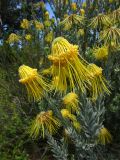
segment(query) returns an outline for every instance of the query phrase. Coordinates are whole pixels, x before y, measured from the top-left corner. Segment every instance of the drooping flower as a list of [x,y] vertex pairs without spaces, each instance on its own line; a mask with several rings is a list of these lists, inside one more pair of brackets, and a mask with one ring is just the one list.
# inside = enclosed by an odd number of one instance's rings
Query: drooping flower
[[[68,87],[67,83],[68,81],[71,90],[74,90],[75,87],[79,88],[83,93],[85,91],[86,83],[89,83],[89,78],[91,75],[91,74],[87,68],[85,62],[82,61],[84,60],[80,57],[79,56],[78,46],[70,44],[67,40],[62,37],[59,37],[55,39],[52,44],[51,55],[48,56],[48,58],[51,62],[52,60],[52,73],[53,77],[58,77],[58,80],[56,85],[55,83],[56,89],[57,91],[60,85],[61,86],[66,86],[64,87],[65,89],[64,91],[65,93]],[[61,92],[63,92],[62,90]]]
[[53,32],[51,31],[45,36],[45,40],[47,43],[51,43],[53,39]]
[[71,9],[74,11],[78,10],[77,9],[77,5],[74,1],[72,4],[71,2]]
[[109,16],[107,15],[102,14],[98,14],[97,16],[92,18],[91,21],[90,26],[94,28],[101,27],[99,28],[106,26],[110,26],[111,24],[111,20]]
[[21,23],[21,28],[26,29],[28,29],[30,26],[30,24],[28,20],[27,19],[23,19]]
[[45,135],[45,130],[47,130],[49,134],[53,134],[57,132],[57,130],[60,126],[60,122],[57,118],[53,116],[53,114],[52,110],[49,110],[46,112],[43,111],[41,112],[36,116],[35,121],[34,119],[30,128],[30,136],[35,137],[33,138],[37,138],[39,135],[40,134],[44,139]]
[[93,50],[93,54],[96,59],[99,60],[103,60],[107,59],[108,55],[108,47],[106,46],[101,46],[103,47],[98,47]]
[[109,95],[110,93],[109,88],[108,90],[108,86],[109,86],[107,81],[102,74],[102,68],[97,66],[94,64],[90,64],[89,63],[88,68],[91,73],[93,77],[92,79],[91,77],[91,91],[90,91],[92,94],[92,99],[95,100],[99,97],[97,96],[101,96],[100,95],[105,93]]
[[36,20],[34,21],[35,27],[37,30],[43,30],[44,29],[44,25],[38,21]]
[[120,6],[119,8],[113,11],[110,16],[112,17],[112,21],[115,22],[113,23],[120,22]]
[[17,42],[19,42],[19,41],[21,37],[14,33],[11,33],[8,38],[7,41],[9,44]]
[[61,26],[65,26],[65,27],[67,31],[67,27],[69,29],[73,26],[71,25],[78,24],[84,24],[84,17],[76,14],[72,14],[67,16],[66,17],[62,22],[61,20],[60,24]]
[[26,40],[29,41],[30,41],[32,37],[31,34],[26,34],[25,37]]
[[112,27],[108,28],[104,30],[100,33],[100,37],[101,41],[103,40],[105,45],[107,45],[111,46],[112,42],[113,44],[113,41],[115,46],[119,46],[120,42],[120,29],[115,27]]
[[25,85],[25,86],[27,90],[28,95],[28,99],[30,100],[34,99],[32,100],[37,101],[41,99],[42,96],[43,98],[44,92],[44,91],[48,91],[49,89],[49,85],[47,84],[42,76],[38,74],[37,69],[31,68],[29,66],[23,65],[19,67],[19,74],[20,78],[19,82]]
[[76,116],[69,112],[70,111],[66,109],[62,109],[61,112],[62,117],[68,119],[73,120],[71,121],[76,121]]
[[104,127],[103,126],[100,130],[99,134],[98,135],[98,143],[100,143],[104,145],[108,143],[111,143],[112,139],[112,137],[109,131]]
[[63,103],[70,112],[73,112],[71,111],[75,112],[74,111],[79,112],[79,108],[78,103],[79,103],[78,96],[76,93],[72,92],[69,93],[63,97]]

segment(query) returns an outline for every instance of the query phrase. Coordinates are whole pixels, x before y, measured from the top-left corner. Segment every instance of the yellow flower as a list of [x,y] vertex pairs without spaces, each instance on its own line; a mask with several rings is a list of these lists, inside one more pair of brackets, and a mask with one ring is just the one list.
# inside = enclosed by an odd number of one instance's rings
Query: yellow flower
[[29,21],[27,19],[23,19],[21,23],[21,28],[26,29],[28,29],[30,26]]
[[91,21],[90,26],[94,28],[106,26],[110,26],[111,24],[111,20],[108,15],[100,14],[96,15],[98,16],[92,18]]
[[[56,86],[55,86],[57,91],[59,88],[59,86],[65,86],[62,88],[66,89],[64,91],[65,93],[67,89],[67,80],[69,83],[70,89],[74,91],[75,87],[79,88],[83,93],[85,91],[86,83],[89,83],[89,76],[91,76],[91,74],[88,70],[86,66],[85,62],[83,62],[83,58],[77,56],[79,55],[78,47],[79,46],[70,44],[67,40],[62,37],[55,38],[52,44],[51,55],[48,56],[48,59],[53,62],[52,69],[53,67],[52,72],[53,77],[58,77],[58,80]],[[63,90],[61,91],[62,93],[63,91]]]
[[87,4],[86,6],[86,2],[83,2],[82,5],[83,8],[86,8]]
[[69,110],[65,109],[62,109],[61,112],[62,117],[68,119],[73,120],[71,121],[76,121],[76,116],[70,113]]
[[98,142],[104,145],[111,142],[112,141],[112,137],[109,131],[104,127],[103,126],[100,130],[99,134],[98,135]]
[[49,18],[49,12],[47,10],[45,13],[45,19],[48,20]]
[[73,111],[79,112],[79,108],[78,104],[79,102],[77,94],[73,93],[75,92],[70,92],[72,93],[69,93],[63,97],[63,104],[67,106],[66,107],[70,112]]
[[51,43],[53,39],[53,32],[52,31],[50,32],[45,36],[45,40],[47,43]]
[[26,40],[30,41],[32,37],[30,34],[26,34],[25,37]]
[[120,6],[119,8],[113,11],[110,16],[111,16],[112,20],[114,23],[119,22],[120,22]]
[[41,8],[44,9],[45,7],[45,5],[43,1],[40,2],[36,3],[35,2],[34,7],[37,9]]
[[80,9],[80,12],[83,17],[85,14],[85,10],[84,9]]
[[84,33],[84,29],[79,29],[77,33],[77,36],[80,37],[80,36],[84,36],[85,32]]
[[109,3],[113,3],[114,0],[109,0]]
[[93,54],[96,59],[98,60],[102,60],[107,59],[108,55],[108,47],[106,46],[101,46],[103,47],[96,48],[93,50]]
[[81,126],[79,122],[75,121],[73,121],[73,125],[76,130],[79,131],[81,130]]
[[43,24],[36,20],[34,21],[35,27],[37,30],[43,30],[44,28]]
[[57,133],[56,132],[57,130],[60,126],[60,122],[57,118],[53,116],[53,114],[52,110],[49,110],[46,112],[43,111],[41,112],[36,116],[35,120],[33,120],[33,122],[30,128],[30,136],[37,138],[39,135],[40,133],[43,138],[44,138],[45,134],[45,130],[46,130],[51,134]]
[[100,95],[105,93],[109,95],[110,93],[109,89],[108,88],[108,84],[107,80],[103,77],[102,72],[102,68],[97,66],[94,64],[90,64],[89,63],[88,68],[91,73],[93,77],[92,79],[91,77],[91,84],[92,98],[94,100],[96,100],[99,95],[100,97]]
[[77,4],[73,2],[71,5],[71,9],[74,11],[78,10],[77,9]]
[[51,25],[51,21],[50,20],[46,20],[45,22],[44,20],[44,26],[46,27],[50,27]]
[[[67,16],[66,17],[62,22],[61,20],[60,25],[65,26],[65,28],[66,28],[70,29],[71,28],[73,24],[83,24],[84,22],[84,17],[76,14],[72,14]],[[67,30],[68,29],[66,29],[66,30]]]
[[43,92],[45,91],[43,90],[48,91],[49,86],[48,85],[44,80],[42,76],[37,73],[37,69],[34,69],[27,66],[25,65],[23,65],[19,67],[19,74],[20,78],[19,82],[25,85],[25,86],[27,90],[28,95],[28,99],[30,100],[34,99],[32,100],[36,101],[40,100],[44,93]]
[[15,33],[11,33],[8,38],[7,41],[10,45],[10,43],[18,42],[20,40],[20,36],[16,35]]
[[106,29],[100,33],[100,37],[101,41],[103,40],[106,46],[107,45],[111,45],[111,44],[113,41],[115,46],[119,46],[120,44],[120,29],[115,27],[111,27]]

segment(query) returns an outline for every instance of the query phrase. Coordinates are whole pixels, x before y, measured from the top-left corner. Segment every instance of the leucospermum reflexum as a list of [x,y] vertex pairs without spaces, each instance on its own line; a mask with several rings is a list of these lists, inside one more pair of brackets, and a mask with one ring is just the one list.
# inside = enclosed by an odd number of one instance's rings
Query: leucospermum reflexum
[[37,138],[39,135],[40,134],[44,139],[45,135],[45,130],[49,131],[47,132],[51,134],[57,133],[56,132],[57,130],[60,126],[60,122],[57,118],[53,116],[53,114],[52,110],[49,110],[45,112],[44,111],[40,112],[33,121],[31,126],[30,129],[30,136],[35,137],[33,138]]
[[55,39],[54,40],[52,43],[51,55],[48,56],[48,58],[52,63],[52,72],[53,78],[56,77],[57,77],[57,81],[53,84],[57,91],[58,90],[61,88],[58,86],[63,86],[64,90],[61,90],[61,92],[66,92],[68,87],[68,82],[69,84],[70,90],[74,90],[75,88],[76,87],[80,89],[83,93],[85,91],[86,83],[89,83],[89,80],[91,76],[91,74],[87,68],[85,63],[79,56],[78,46],[70,44],[67,40],[62,37],[59,37]]
[[109,88],[108,90],[108,86],[109,86],[107,81],[102,74],[102,68],[97,66],[94,64],[90,64],[89,63],[88,68],[91,73],[93,77],[92,79],[91,77],[91,91],[90,91],[92,94],[92,99],[95,100],[99,97],[97,96],[101,96],[100,95],[105,93],[109,95],[110,93]]
[[37,69],[35,69],[25,65],[23,65],[19,67],[19,74],[20,78],[19,82],[25,85],[25,86],[27,90],[28,95],[28,99],[31,100],[37,101],[41,99],[42,96],[43,98],[44,91],[48,91],[49,89],[49,85],[47,84],[42,76],[38,74]]
[[63,103],[70,112],[73,112],[71,111],[75,112],[74,111],[79,112],[79,108],[78,103],[79,103],[78,96],[76,93],[72,92],[69,93],[63,97]]
[[101,46],[103,47],[98,47],[93,50],[93,54],[96,59],[99,60],[106,60],[108,56],[108,47],[106,46]]
[[100,131],[98,135],[98,143],[99,143],[104,145],[108,143],[111,143],[112,139],[112,137],[109,131],[104,127],[103,126],[100,130]]

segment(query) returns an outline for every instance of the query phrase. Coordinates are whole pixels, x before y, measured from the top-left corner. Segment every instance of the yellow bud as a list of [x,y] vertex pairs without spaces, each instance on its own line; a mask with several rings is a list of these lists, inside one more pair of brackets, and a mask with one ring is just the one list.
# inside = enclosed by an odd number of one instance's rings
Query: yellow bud
[[78,10],[77,9],[77,4],[76,3],[72,3],[71,5],[71,9],[74,11]]

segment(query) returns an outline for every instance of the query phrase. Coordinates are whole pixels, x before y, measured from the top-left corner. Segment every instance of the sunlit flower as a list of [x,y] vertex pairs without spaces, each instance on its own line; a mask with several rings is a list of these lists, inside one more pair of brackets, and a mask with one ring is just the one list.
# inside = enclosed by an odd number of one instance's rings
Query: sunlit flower
[[26,40],[29,41],[30,41],[32,37],[31,34],[26,34],[25,37]]
[[46,112],[43,111],[41,112],[36,116],[35,120],[33,120],[33,122],[30,128],[30,136],[37,138],[39,135],[40,134],[44,139],[45,135],[45,130],[46,130],[51,134],[57,133],[56,132],[57,130],[60,126],[60,122],[57,118],[53,116],[53,114],[52,110],[49,110]]
[[114,0],[109,0],[109,3],[113,3]]
[[28,29],[30,26],[30,24],[28,20],[27,19],[23,19],[21,23],[21,28],[26,29]]
[[37,30],[43,30],[44,29],[44,25],[38,21],[36,20],[34,21],[35,27]]
[[42,92],[47,91],[48,91],[49,86],[48,85],[44,80],[42,76],[38,74],[37,69],[34,69],[29,67],[25,65],[23,65],[19,67],[19,74],[20,78],[19,82],[25,85],[25,86],[27,90],[28,95],[28,99],[30,100],[34,99],[32,100],[36,101],[40,100],[44,93]]
[[45,13],[45,19],[48,20],[49,18],[49,12],[47,10]]
[[108,143],[111,143],[112,139],[112,137],[109,131],[104,127],[103,126],[100,130],[100,131],[98,135],[98,142],[104,145]]
[[115,24],[115,22],[120,22],[120,6],[119,8],[115,10],[111,13],[112,20]]
[[77,5],[74,1],[71,5],[71,9],[74,11],[78,10],[77,9]]
[[9,44],[16,42],[19,42],[20,38],[21,37],[15,34],[16,33],[11,33],[8,38],[7,41]]
[[109,95],[110,93],[109,88],[108,90],[108,86],[109,86],[107,81],[102,74],[102,68],[97,66],[94,64],[90,64],[89,63],[88,68],[91,73],[93,77],[92,79],[91,77],[91,87],[92,99],[95,100],[99,97],[97,96],[101,96],[100,95],[105,93]]
[[85,14],[85,10],[84,9],[80,9],[80,13],[83,17]]
[[74,123],[72,123],[74,127],[77,131],[80,131],[81,130],[81,126],[79,122],[75,121],[72,122]]
[[53,39],[53,32],[51,31],[45,36],[45,40],[47,43],[51,43]]
[[[73,24],[84,24],[84,17],[76,14],[72,14],[67,16],[66,17],[62,22],[61,20],[60,25],[62,26],[66,26],[64,27],[70,29],[71,28]],[[66,28],[66,30],[67,30],[67,29]]]
[[[55,39],[52,44],[51,55],[48,56],[48,59],[53,62],[52,68],[53,66],[52,73],[53,77],[58,77],[58,81],[56,85],[56,91],[59,87],[59,85],[64,86],[66,86],[63,88],[67,89],[67,80],[69,84],[71,90],[74,90],[75,87],[79,88],[83,93],[85,91],[86,83],[89,83],[89,78],[91,75],[91,74],[87,68],[85,62],[83,62],[83,57],[81,60],[81,57],[79,55],[78,47],[79,46],[70,44],[67,40],[62,37],[59,37]],[[63,91],[66,92],[66,90]]]
[[103,60],[107,59],[108,55],[108,47],[106,46],[101,46],[103,47],[98,47],[93,50],[93,54],[96,59],[99,60]]
[[71,121],[76,121],[76,116],[70,113],[69,110],[65,109],[62,109],[61,112],[62,117],[68,119],[73,120]]
[[80,37],[80,36],[84,36],[85,32],[84,33],[84,29],[79,29],[77,33],[77,36]]
[[83,8],[86,8],[87,4],[86,6],[86,2],[83,2],[82,5]]
[[44,9],[45,7],[45,5],[43,1],[39,2],[38,2],[34,4],[34,7],[37,9],[41,8]]
[[100,14],[96,15],[98,16],[92,18],[91,21],[90,26],[94,28],[106,26],[110,26],[111,24],[111,20],[108,15]]
[[70,112],[73,111],[74,111],[78,112],[79,110],[79,105],[78,107],[79,100],[78,99],[78,95],[73,92],[71,92],[69,93],[63,97],[63,103]]
[[46,27],[50,27],[51,25],[51,21],[50,20],[46,20],[45,22],[44,20],[44,26]]
[[106,46],[107,45],[112,45],[110,44],[114,42],[115,47],[116,46],[119,46],[120,44],[120,29],[115,27],[111,27],[106,29],[100,33],[100,37],[101,41],[103,40]]

